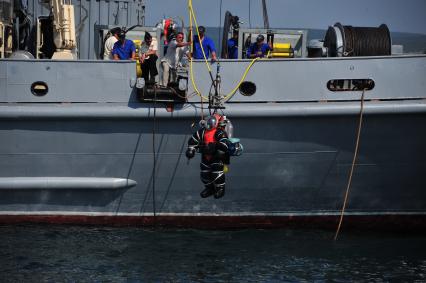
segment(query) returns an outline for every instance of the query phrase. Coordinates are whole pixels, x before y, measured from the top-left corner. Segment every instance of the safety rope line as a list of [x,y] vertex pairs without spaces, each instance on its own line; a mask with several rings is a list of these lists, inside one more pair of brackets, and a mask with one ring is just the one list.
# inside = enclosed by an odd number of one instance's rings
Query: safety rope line
[[[204,100],[208,100],[208,97],[204,97],[199,90],[195,82],[193,68],[193,56],[191,56],[190,61],[190,73],[191,81],[195,91],[197,94],[201,99],[201,102],[204,98]],[[192,15],[193,13],[192,4],[192,0],[188,0],[189,21],[189,29],[191,34],[190,35],[190,40],[192,40],[193,34],[192,35],[193,25],[193,19]],[[190,51],[192,55],[193,53],[193,44],[190,45]],[[205,56],[202,44],[200,44],[202,48],[203,54]],[[208,66],[209,71],[211,67]],[[198,32],[198,26],[197,28],[197,34]],[[208,65],[208,61],[207,64]]]
[[[189,8],[190,16],[190,24],[191,38],[192,36],[192,20],[194,22],[198,38],[202,52],[205,64],[208,70],[211,81],[215,89],[215,93],[218,93],[217,85],[212,73],[212,71],[209,63],[208,62],[201,39],[200,34],[198,28],[198,24],[196,18],[195,13],[192,6],[192,0],[189,0],[188,4]],[[190,69],[191,67],[191,74],[192,84],[195,85],[195,82],[193,68],[193,56],[191,56]],[[199,93],[201,97],[201,101],[202,103],[202,99],[209,100],[210,102],[210,96],[206,98],[200,94],[202,93],[198,91],[197,93]],[[203,106],[202,107],[202,111],[204,111]]]
[[359,148],[360,136],[362,127],[363,117],[364,99],[365,89],[363,89],[363,90],[360,103],[360,110],[359,119],[356,138],[355,148],[352,162],[348,181],[344,198],[343,204],[337,229],[334,238],[335,242],[336,241],[339,234],[340,230],[343,220],[344,214],[346,207],[348,197],[351,186],[354,169],[358,154]]
[[[199,27],[197,22],[195,13],[192,6],[192,0],[189,0],[190,17],[192,15],[193,20],[195,25],[196,30],[202,52],[205,63],[213,83],[214,80],[211,68],[206,56],[202,43],[200,35],[198,28]],[[192,25],[190,30],[192,31]],[[192,57],[191,58],[192,60]]]
[[[196,93],[200,98],[201,106],[201,120],[205,119],[204,118],[204,112],[203,99],[208,101],[208,96],[207,98],[202,95],[197,86],[195,82],[193,68],[193,59],[191,55],[190,60],[190,72],[191,82]],[[193,36],[192,31],[193,27],[192,10],[192,0],[189,0],[188,2],[189,20],[190,40],[192,40]],[[190,47],[190,53],[193,54],[193,44],[191,44]]]

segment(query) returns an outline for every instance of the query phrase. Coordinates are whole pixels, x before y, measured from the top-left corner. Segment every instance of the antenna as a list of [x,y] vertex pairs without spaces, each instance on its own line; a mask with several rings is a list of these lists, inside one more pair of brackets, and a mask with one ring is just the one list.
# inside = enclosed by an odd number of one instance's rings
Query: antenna
[[249,27],[251,30],[252,25],[251,27],[251,0],[247,0],[249,1]]
[[263,17],[264,23],[264,28],[268,30],[269,30],[269,22],[268,15],[267,11],[266,0],[262,0]]
[[221,32],[222,30],[220,25],[222,24],[222,0],[220,0],[219,18],[219,25],[218,29],[219,33],[218,40],[218,46],[224,45],[223,44],[223,42],[221,42]]

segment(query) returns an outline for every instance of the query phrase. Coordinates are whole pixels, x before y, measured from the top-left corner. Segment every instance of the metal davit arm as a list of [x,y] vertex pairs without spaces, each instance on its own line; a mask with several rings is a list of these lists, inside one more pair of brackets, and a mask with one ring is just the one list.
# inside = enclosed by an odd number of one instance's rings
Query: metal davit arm
[[76,54],[72,52],[76,45],[75,27],[74,12],[74,7],[71,3],[69,4],[64,4],[63,1],[65,0],[50,0],[50,4],[52,8],[53,17],[54,35],[54,42],[56,46],[57,50],[53,55],[52,59],[76,59]]

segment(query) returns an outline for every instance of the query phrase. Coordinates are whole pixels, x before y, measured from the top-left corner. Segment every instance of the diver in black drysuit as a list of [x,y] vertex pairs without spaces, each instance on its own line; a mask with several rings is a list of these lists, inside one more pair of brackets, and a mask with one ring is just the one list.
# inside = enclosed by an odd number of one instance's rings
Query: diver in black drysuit
[[224,165],[229,163],[229,157],[227,141],[228,137],[224,130],[223,117],[218,114],[214,114],[208,118],[205,126],[194,133],[188,142],[188,148],[186,152],[186,156],[189,160],[194,157],[196,151],[200,152],[202,155],[200,166],[200,173],[201,181],[205,184],[205,189],[199,194],[203,199],[213,195],[215,199],[223,197],[225,193],[225,184]]

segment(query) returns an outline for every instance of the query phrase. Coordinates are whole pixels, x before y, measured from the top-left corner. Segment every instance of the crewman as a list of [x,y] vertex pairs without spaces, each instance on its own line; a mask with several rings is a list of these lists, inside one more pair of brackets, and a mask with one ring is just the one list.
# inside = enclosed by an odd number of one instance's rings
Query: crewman
[[111,53],[115,61],[116,60],[135,60],[135,54],[136,50],[134,42],[131,40],[126,39],[126,32],[122,30],[121,30],[119,34],[119,39],[114,45],[113,49]]
[[[204,59],[203,50],[207,59],[208,58],[211,53],[211,60],[213,61],[217,61],[216,50],[214,45],[214,41],[209,37],[205,36],[205,32],[206,30],[204,26],[199,26],[198,28],[199,38],[197,34],[195,34],[193,38],[193,52],[192,57],[195,59]],[[200,42],[200,38],[201,40],[201,45]]]
[[214,114],[206,119],[204,126],[192,135],[188,142],[188,147],[186,152],[186,156],[189,160],[194,157],[196,151],[200,152],[202,155],[200,166],[201,171],[200,173],[201,181],[205,184],[205,189],[200,194],[201,198],[206,198],[212,195],[217,199],[223,197],[225,193],[225,181],[224,168],[225,164],[229,164],[228,137],[227,133],[225,131],[225,122],[224,117],[218,114]]
[[155,78],[158,74],[157,66],[156,64],[158,57],[158,43],[155,37],[153,37],[149,32],[145,32],[144,40],[141,45],[139,51],[139,58],[141,65],[142,72],[142,76],[146,82],[155,83]]
[[247,57],[250,58],[258,58],[258,57],[262,58],[266,56],[267,56],[268,52],[273,50],[272,49],[272,45],[269,41],[269,43],[265,43],[264,40],[265,40],[264,36],[261,34],[257,36],[256,41],[255,43],[252,43],[247,51]]
[[110,32],[111,36],[106,40],[104,46],[104,50],[103,59],[106,60],[112,60],[114,59],[112,53],[113,48],[116,41],[117,42],[119,40],[119,36],[121,31],[121,28],[120,27],[116,27],[110,30]]
[[228,39],[227,44],[228,49],[227,56],[228,59],[238,59],[238,37],[239,35],[237,30],[235,30],[234,29],[232,38]]

